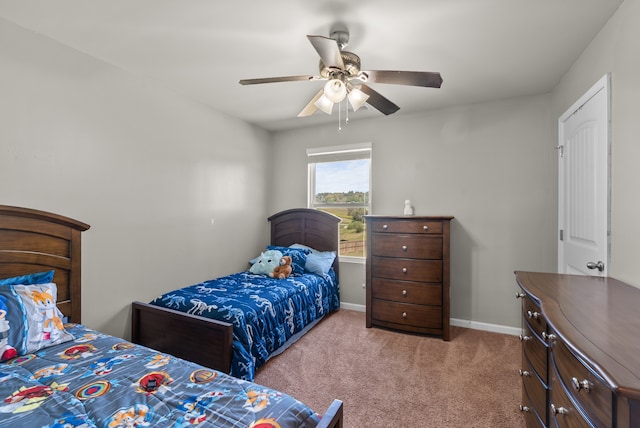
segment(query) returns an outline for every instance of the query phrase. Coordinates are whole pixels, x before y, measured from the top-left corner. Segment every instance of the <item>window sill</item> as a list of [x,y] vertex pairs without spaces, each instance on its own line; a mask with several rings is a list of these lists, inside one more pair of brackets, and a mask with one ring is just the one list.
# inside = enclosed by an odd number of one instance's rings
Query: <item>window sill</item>
[[343,256],[340,256],[339,260],[341,264],[342,263],[362,264],[366,264],[366,258],[364,257]]

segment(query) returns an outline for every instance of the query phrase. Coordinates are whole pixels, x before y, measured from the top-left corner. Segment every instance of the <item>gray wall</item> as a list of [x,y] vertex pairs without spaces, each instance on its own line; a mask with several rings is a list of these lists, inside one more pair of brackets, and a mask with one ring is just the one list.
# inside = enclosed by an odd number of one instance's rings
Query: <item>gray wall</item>
[[[83,318],[86,325],[120,336],[128,336],[129,305],[132,300],[148,300],[163,291],[241,269],[267,241],[267,216],[282,209],[306,205],[306,147],[373,142],[373,209],[375,214],[401,214],[404,199],[411,199],[418,214],[448,214],[457,217],[452,224],[452,317],[475,326],[520,326],[512,270],[556,270],[556,161],[557,117],[606,72],[612,72],[612,275],[640,287],[640,264],[634,259],[640,234],[640,204],[637,195],[640,123],[636,116],[639,81],[640,0],[627,0],[551,93],[405,116],[399,115],[352,122],[339,135],[333,125],[270,134],[221,114],[10,23],[0,19],[0,203],[38,208],[73,217],[93,225],[83,236]],[[344,303],[364,305],[364,267],[361,263],[341,266]],[[269,156],[290,159],[286,168],[270,168]]]
[[[372,141],[374,146],[373,209],[375,214],[401,214],[403,199],[411,199],[416,207],[416,214],[450,214],[457,217],[452,224],[452,269],[451,314],[453,318],[483,328],[496,325],[520,327],[519,314],[513,300],[513,269],[557,271],[557,162],[554,148],[557,144],[557,118],[606,73],[611,73],[612,84],[611,125],[611,256],[610,275],[640,288],[640,265],[636,258],[640,232],[640,199],[638,195],[640,144],[637,137],[640,133],[637,102],[640,97],[640,58],[638,54],[640,35],[640,0],[626,0],[550,94],[430,112],[413,116],[381,118],[364,122],[353,122],[339,134],[330,126],[282,132],[274,136],[276,156],[288,155],[301,170],[306,147]],[[343,297],[353,304],[364,304],[364,291],[361,286],[365,274],[360,265],[343,268]],[[290,183],[292,192],[273,199],[268,211],[273,212],[287,205],[299,205],[305,202],[304,182]],[[275,184],[288,178],[281,173],[274,176]]]
[[[601,77],[606,73],[611,73],[611,260],[609,275],[627,282],[636,287],[640,287],[640,264],[637,258],[640,235],[640,202],[638,187],[640,180],[640,138],[639,102],[640,93],[640,0],[626,0],[614,15],[562,79],[553,94],[553,113],[556,118],[568,108]],[[553,122],[554,132],[557,132],[557,122]]]
[[[453,215],[451,251],[451,317],[473,323],[516,327],[520,325],[518,306],[515,300],[514,269],[545,270],[555,269],[555,237],[554,226],[556,211],[553,193],[556,178],[553,172],[554,153],[549,114],[552,99],[548,94],[411,115],[382,117],[364,121],[353,121],[338,134],[336,126],[325,126],[275,133],[272,157],[289,160],[287,168],[274,171],[272,187],[288,189],[271,198],[270,212],[293,206],[304,206],[306,199],[306,181],[290,177],[306,177],[306,148],[365,142],[373,142],[372,214],[402,215],[405,199],[410,199],[418,215]],[[364,270],[362,266],[342,263],[342,301],[364,305]]]
[[0,203],[41,209],[76,218],[93,226],[83,236],[83,321],[86,325],[119,336],[128,336],[129,306],[133,300],[146,301],[179,285],[188,285],[218,275],[241,270],[267,240],[266,181],[268,134],[155,86],[139,80],[92,58],[0,19]]

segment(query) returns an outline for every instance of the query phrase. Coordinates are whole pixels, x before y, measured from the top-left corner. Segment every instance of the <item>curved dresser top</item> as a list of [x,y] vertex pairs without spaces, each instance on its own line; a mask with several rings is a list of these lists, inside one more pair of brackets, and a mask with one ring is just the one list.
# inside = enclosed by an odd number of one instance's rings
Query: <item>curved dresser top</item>
[[597,370],[601,375],[619,395],[636,400],[640,400],[640,290],[616,279],[562,274],[516,271],[516,280],[519,286],[540,304],[541,311],[557,335],[578,355],[590,366]]

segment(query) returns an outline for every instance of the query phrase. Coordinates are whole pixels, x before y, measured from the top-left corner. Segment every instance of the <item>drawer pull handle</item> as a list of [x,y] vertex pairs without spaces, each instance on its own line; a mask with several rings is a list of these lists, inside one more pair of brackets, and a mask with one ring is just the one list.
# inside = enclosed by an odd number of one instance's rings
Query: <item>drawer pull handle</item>
[[387,230],[388,229],[388,225],[386,224],[385,223],[382,227],[383,230]]
[[402,289],[402,294],[403,296],[407,296],[407,291],[405,288],[403,291]]
[[529,319],[533,318],[537,320],[538,318],[539,320],[540,314],[537,312],[527,311],[527,316]]
[[552,403],[550,406],[552,414],[557,415],[563,415],[568,413],[568,411],[566,408],[562,407],[557,407]]
[[519,338],[521,342],[522,342],[526,341],[531,340],[532,337],[530,336],[523,335],[519,335]]
[[542,332],[542,337],[545,341],[549,342],[556,339],[556,335],[554,334],[547,334],[546,332]]
[[530,408],[528,406],[520,405],[519,408],[521,412],[530,412]]
[[406,252],[407,250],[407,246],[405,245],[402,246],[402,251]]
[[572,380],[573,385],[576,391],[578,391],[578,392],[582,389],[586,391],[586,392],[590,392],[591,388],[591,383],[586,379],[580,381],[575,377],[573,377]]
[[406,319],[407,318],[407,314],[408,313],[404,312],[402,313],[402,317]]
[[403,273],[407,273],[408,271],[409,270],[405,267],[403,267],[402,270]]
[[523,298],[527,297],[525,293],[517,292],[515,294],[516,299]]
[[531,376],[531,372],[528,372],[530,371],[520,369],[519,371],[519,375],[523,377],[529,377]]
[[425,225],[424,224],[423,229],[424,231],[428,231],[429,230],[429,226]]

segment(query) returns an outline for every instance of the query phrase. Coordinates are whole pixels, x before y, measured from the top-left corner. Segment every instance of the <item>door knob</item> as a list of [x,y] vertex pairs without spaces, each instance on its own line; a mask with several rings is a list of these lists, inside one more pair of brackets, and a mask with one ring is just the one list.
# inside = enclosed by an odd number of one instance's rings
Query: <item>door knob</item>
[[588,262],[586,266],[587,268],[592,270],[595,269],[596,269],[601,272],[604,271],[604,263],[601,261],[597,261],[599,262]]

